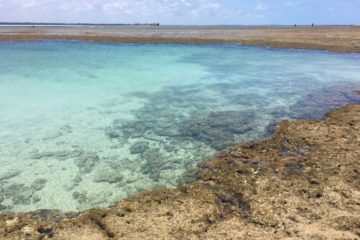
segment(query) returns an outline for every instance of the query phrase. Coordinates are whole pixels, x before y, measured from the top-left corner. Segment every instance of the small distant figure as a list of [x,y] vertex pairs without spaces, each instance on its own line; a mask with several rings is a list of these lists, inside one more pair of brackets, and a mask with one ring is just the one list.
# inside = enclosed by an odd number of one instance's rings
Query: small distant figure
[[294,27],[297,27],[297,24],[294,24]]
[[160,23],[157,23],[158,28],[160,25]]
[[312,23],[312,27],[314,27],[314,23]]

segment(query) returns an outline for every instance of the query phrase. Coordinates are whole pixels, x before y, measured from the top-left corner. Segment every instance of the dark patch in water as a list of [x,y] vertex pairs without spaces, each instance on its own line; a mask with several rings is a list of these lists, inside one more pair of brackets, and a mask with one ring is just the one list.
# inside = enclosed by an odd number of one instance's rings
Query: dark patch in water
[[256,115],[252,112],[236,111],[224,111],[222,112],[214,112],[210,113],[207,117],[201,118],[196,118],[186,121],[181,129],[182,136],[186,137],[190,137],[205,143],[209,145],[213,148],[217,150],[221,150],[227,147],[231,146],[235,144],[235,134],[244,134],[252,130],[251,124]]
[[360,103],[360,95],[355,93],[354,90],[359,89],[360,85],[359,83],[343,83],[343,84],[328,86],[330,87],[325,87],[309,94],[294,105],[290,109],[290,114],[291,118],[298,119],[325,119],[325,113],[331,109],[340,107],[350,103]]

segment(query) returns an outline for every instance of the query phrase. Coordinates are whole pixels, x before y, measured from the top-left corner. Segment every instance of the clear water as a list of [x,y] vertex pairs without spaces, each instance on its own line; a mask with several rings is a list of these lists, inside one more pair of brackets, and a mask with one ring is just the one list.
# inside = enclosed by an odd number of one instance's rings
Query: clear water
[[105,44],[52,41],[22,43],[12,42],[0,43],[0,210],[27,211],[38,209],[58,209],[66,211],[78,211],[108,204],[138,192],[161,187],[175,187],[194,176],[197,164],[220,150],[238,143],[259,138],[270,134],[274,122],[286,119],[321,117],[329,108],[360,100],[352,91],[360,85],[360,56],[355,54],[335,54],[323,52],[295,50],[278,50],[230,45],[163,45]]

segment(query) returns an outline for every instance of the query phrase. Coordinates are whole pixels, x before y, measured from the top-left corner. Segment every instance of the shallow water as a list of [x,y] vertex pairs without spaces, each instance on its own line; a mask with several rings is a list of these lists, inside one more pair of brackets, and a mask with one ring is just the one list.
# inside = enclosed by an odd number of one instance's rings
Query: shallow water
[[194,177],[197,164],[218,151],[242,142],[259,138],[270,134],[275,123],[283,119],[312,118],[321,118],[328,109],[360,100],[352,91],[360,87],[360,54],[338,54],[314,51],[292,50],[279,50],[231,45],[203,45],[105,44],[52,41],[19,43],[15,42],[0,43],[0,210],[27,211],[38,209],[58,209],[66,211],[78,211],[98,206],[105,206],[112,202],[145,190],[162,187],[174,187]]

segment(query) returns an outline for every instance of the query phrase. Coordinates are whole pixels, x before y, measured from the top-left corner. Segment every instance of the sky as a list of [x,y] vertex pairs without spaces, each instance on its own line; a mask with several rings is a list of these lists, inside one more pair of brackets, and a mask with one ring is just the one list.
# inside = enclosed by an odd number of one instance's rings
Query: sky
[[88,23],[154,23],[159,22],[163,25],[244,25],[273,24],[360,24],[360,0],[0,0],[0,22],[37,22]]

